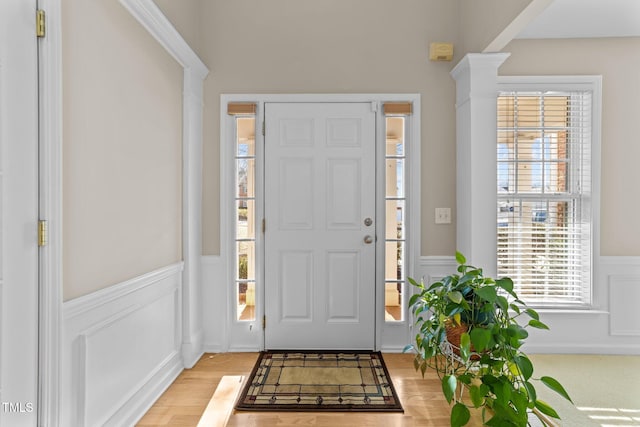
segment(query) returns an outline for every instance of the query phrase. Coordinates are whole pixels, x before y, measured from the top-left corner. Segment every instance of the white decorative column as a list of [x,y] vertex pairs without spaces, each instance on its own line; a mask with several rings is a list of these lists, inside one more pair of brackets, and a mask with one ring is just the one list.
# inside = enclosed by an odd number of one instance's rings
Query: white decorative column
[[183,115],[183,254],[184,262],[182,302],[183,306],[183,343],[182,352],[185,367],[189,368],[193,367],[202,354],[203,348],[202,299],[201,259],[202,249],[202,156],[203,102],[203,82],[206,72],[185,67],[184,72]]
[[457,214],[457,250],[465,255],[468,263],[482,268],[487,276],[495,276],[497,268],[496,244],[497,210],[496,182],[497,178],[496,132],[497,112],[497,84],[498,68],[508,57],[509,53],[469,53],[454,68],[450,73],[456,82],[456,120]]

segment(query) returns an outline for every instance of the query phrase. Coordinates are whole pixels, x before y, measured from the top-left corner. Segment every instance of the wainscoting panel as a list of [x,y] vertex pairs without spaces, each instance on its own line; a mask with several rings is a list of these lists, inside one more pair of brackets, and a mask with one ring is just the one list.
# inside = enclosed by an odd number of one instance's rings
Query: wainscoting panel
[[456,271],[457,265],[455,257],[437,256],[420,257],[419,268],[419,274],[413,277],[418,283],[421,279],[425,284],[432,283]]
[[640,317],[637,306],[640,301],[640,275],[614,275],[609,276],[610,318],[610,331],[611,335],[622,336],[640,336]]
[[64,303],[63,310],[64,335],[62,353],[62,383],[63,403],[61,425],[107,425],[118,426],[134,424],[145,412],[184,368],[180,351],[181,341],[181,284],[182,262],[147,274],[134,279]]

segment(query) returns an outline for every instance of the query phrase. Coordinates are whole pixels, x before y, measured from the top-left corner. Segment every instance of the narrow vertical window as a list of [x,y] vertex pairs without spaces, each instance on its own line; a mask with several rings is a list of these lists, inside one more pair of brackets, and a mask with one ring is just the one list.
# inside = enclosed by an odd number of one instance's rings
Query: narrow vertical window
[[236,319],[250,321],[255,320],[255,292],[256,278],[255,269],[256,263],[255,259],[256,255],[255,245],[256,241],[255,190],[255,116],[236,116],[235,178],[236,182],[235,191],[235,290],[237,306]]
[[405,279],[406,222],[405,217],[406,212],[405,171],[406,148],[405,141],[405,116],[386,116],[385,170],[385,297],[385,321],[404,321],[404,312],[403,308],[405,305],[403,291]]

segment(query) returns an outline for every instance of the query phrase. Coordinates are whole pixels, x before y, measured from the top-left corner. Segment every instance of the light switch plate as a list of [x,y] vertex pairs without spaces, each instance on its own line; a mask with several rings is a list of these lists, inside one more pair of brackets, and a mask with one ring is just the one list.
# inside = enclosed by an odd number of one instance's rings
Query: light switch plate
[[451,222],[451,209],[449,208],[436,208],[435,211],[435,223],[438,224],[450,224]]

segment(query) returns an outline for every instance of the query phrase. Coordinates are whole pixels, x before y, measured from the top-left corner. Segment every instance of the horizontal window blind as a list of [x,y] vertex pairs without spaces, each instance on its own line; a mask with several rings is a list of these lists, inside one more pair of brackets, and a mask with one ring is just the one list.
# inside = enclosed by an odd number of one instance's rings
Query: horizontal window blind
[[590,211],[591,169],[591,93],[587,91],[574,92],[500,92],[498,97],[497,146],[497,254],[499,275],[513,278],[519,296],[530,305],[560,307],[589,305],[591,300],[591,216]]

